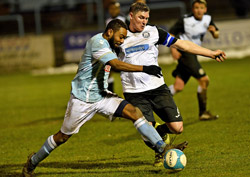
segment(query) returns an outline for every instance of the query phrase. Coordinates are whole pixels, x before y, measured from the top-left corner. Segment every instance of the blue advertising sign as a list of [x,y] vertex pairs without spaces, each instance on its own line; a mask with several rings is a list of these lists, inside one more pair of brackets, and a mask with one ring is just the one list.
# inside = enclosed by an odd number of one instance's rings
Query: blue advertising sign
[[88,31],[86,32],[77,32],[66,34],[64,38],[64,58],[66,62],[77,62],[79,61],[87,42],[91,37],[100,32],[98,31]]
[[91,38],[93,36],[99,32],[97,31],[88,31],[90,32],[86,32],[70,33],[65,35],[64,40],[64,44],[65,50],[84,49],[86,45],[87,40]]

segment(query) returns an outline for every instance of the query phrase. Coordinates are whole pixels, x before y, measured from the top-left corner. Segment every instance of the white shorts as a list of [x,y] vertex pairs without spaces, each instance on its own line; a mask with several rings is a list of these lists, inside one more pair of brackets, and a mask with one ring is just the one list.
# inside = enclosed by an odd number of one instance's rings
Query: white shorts
[[114,114],[120,104],[124,99],[112,94],[108,94],[105,98],[97,102],[93,103],[87,103],[82,101],[71,95],[70,99],[68,102],[63,124],[61,128],[61,132],[65,134],[70,135],[78,133],[81,126],[88,121],[97,113],[98,113],[102,114],[106,116],[112,121],[115,119]]

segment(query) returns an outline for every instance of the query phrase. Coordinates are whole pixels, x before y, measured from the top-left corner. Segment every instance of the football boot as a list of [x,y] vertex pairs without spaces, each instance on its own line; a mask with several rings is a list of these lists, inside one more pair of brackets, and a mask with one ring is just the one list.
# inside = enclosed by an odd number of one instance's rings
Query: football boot
[[215,120],[219,118],[219,116],[218,115],[214,115],[210,112],[208,111],[206,111],[199,116],[199,120],[203,121],[208,120]]
[[32,156],[36,153],[32,152],[34,153],[31,153],[28,157],[27,161],[24,166],[22,172],[22,176],[25,177],[32,177],[34,173],[34,169],[37,167],[35,166],[31,163],[31,160]]

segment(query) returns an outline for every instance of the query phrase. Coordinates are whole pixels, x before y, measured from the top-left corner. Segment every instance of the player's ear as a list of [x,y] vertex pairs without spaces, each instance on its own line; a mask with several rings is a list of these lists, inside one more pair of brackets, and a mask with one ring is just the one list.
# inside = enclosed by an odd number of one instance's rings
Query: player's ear
[[134,18],[133,17],[133,13],[131,11],[129,14],[130,19]]
[[205,13],[207,13],[207,6],[205,9]]
[[108,38],[112,38],[112,37],[114,33],[115,32],[111,29],[108,29],[107,34]]

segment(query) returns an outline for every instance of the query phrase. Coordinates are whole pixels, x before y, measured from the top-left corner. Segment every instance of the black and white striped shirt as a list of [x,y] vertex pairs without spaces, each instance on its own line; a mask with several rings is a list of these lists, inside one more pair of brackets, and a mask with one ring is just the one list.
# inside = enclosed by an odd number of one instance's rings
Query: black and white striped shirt
[[206,33],[209,26],[211,25],[215,26],[216,30],[218,30],[218,29],[214,23],[211,16],[205,13],[202,19],[203,20],[196,20],[192,13],[191,15],[186,15],[184,16],[176,22],[174,26],[171,28],[169,32],[179,38],[183,40],[188,40],[193,42],[199,45],[201,45],[203,38]]
[[[129,30],[126,38],[124,42],[121,46],[121,50],[118,57],[121,61],[132,64],[137,65],[158,65],[158,52],[159,54],[158,47],[160,45],[164,45],[168,47],[175,43],[177,39],[169,34],[169,33],[162,29],[157,27],[158,26],[147,25],[142,32],[136,32],[134,33]],[[165,83],[163,77],[159,78],[158,77],[141,72],[121,72],[121,79],[123,87],[123,91],[129,93],[135,93],[142,92],[154,89],[159,87]]]

